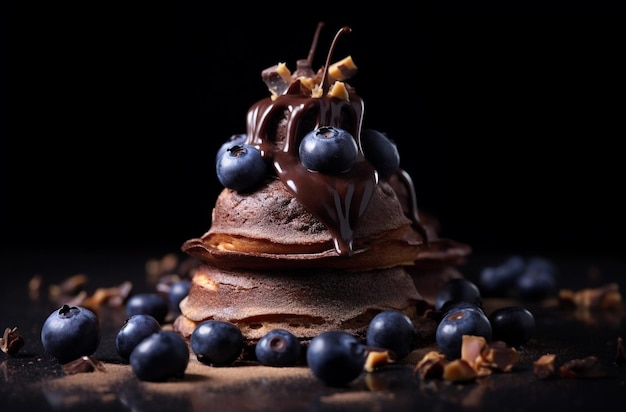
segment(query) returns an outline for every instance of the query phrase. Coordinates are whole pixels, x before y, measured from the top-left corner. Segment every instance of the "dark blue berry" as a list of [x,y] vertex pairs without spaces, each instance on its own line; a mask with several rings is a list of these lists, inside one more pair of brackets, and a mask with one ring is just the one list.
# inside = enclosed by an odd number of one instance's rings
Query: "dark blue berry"
[[366,129],[361,132],[361,145],[365,157],[374,167],[378,172],[380,178],[385,179],[392,175],[400,167],[400,156],[396,144],[384,133],[371,129]]
[[180,313],[180,303],[189,293],[190,288],[191,284],[190,280],[186,279],[182,279],[173,283],[170,288],[168,292],[168,302],[171,310],[175,313]]
[[435,298],[435,309],[440,312],[446,305],[457,302],[467,302],[482,308],[482,297],[478,286],[470,280],[463,278],[454,278],[445,282],[439,289]]
[[468,307],[449,311],[441,320],[436,330],[436,341],[441,351],[449,359],[458,359],[461,355],[461,350],[463,335],[482,336],[487,342],[491,342],[492,336],[492,329],[491,324],[488,318],[482,311]]
[[45,352],[55,358],[61,363],[66,363],[77,359],[83,356],[90,356],[95,353],[99,345],[101,338],[101,330],[99,320],[95,314],[90,310],[84,307],[63,305],[62,307],[56,310],[49,315],[42,326],[41,333],[41,340]]
[[226,321],[208,320],[197,325],[190,336],[190,345],[198,360],[203,363],[214,366],[228,366],[235,362],[241,354],[243,349],[244,341],[241,331],[235,324]]
[[451,311],[456,310],[463,308],[468,308],[478,310],[484,313],[484,310],[480,307],[473,303],[462,301],[451,301],[444,304],[442,308],[438,311],[436,311],[432,314],[435,320],[440,322],[447,313]]
[[544,271],[531,271],[533,270],[524,272],[517,280],[516,289],[519,299],[527,301],[538,301],[548,297],[553,293],[556,286],[556,281],[553,273]]
[[315,376],[329,386],[345,386],[357,378],[363,371],[367,354],[366,346],[360,342],[357,338],[349,333],[342,331],[327,331],[321,333],[313,338],[310,342],[306,354],[307,364]]
[[146,381],[161,382],[173,379],[182,379],[189,362],[189,350],[186,341],[178,333],[171,331],[162,331],[153,334],[147,337],[138,344],[131,353],[129,362],[134,373],[141,380]]
[[494,296],[501,297],[509,295],[512,289],[515,287],[517,279],[524,271],[526,267],[526,261],[520,255],[512,255],[498,266],[486,267],[480,272],[480,288],[483,295],[488,296]]
[[396,359],[400,360],[408,355],[416,342],[417,334],[415,327],[410,318],[403,312],[395,310],[386,310],[377,314],[369,323],[366,334],[366,342],[368,346],[376,347],[386,349],[392,351]]
[[161,324],[163,324],[169,311],[169,305],[167,299],[156,293],[141,293],[131,296],[126,303],[126,311],[127,317],[139,314],[144,314],[152,316]]
[[118,354],[124,359],[128,361],[133,350],[138,344],[146,338],[154,333],[160,332],[162,328],[159,322],[152,316],[144,314],[136,314],[127,319],[117,333],[115,341],[115,347]]
[[255,354],[258,361],[262,364],[268,366],[282,367],[295,365],[299,361],[302,351],[302,347],[300,342],[295,335],[288,331],[283,329],[273,329],[266,333],[257,343],[255,347]]
[[220,182],[224,187],[241,192],[247,192],[257,187],[264,180],[267,169],[267,165],[260,151],[254,146],[242,144],[232,146],[223,153],[216,162],[216,170],[217,176]]
[[216,157],[216,164],[222,155],[227,152],[227,150],[234,146],[239,145],[243,145],[247,138],[247,134],[236,134],[231,136],[228,140],[221,145],[217,152]]
[[528,258],[526,266],[525,271],[539,271],[549,273],[556,277],[558,271],[556,264],[551,260],[543,257],[536,256]]
[[526,308],[519,306],[508,306],[497,309],[490,314],[489,318],[492,328],[492,339],[495,341],[504,341],[508,346],[518,347],[526,344],[533,335],[535,330],[535,319],[532,313]]
[[358,151],[358,147],[353,136],[346,130],[329,126],[322,126],[306,134],[302,140],[299,147],[299,154],[301,163],[308,169],[322,173],[331,174],[335,174],[347,171],[354,165],[357,159]]

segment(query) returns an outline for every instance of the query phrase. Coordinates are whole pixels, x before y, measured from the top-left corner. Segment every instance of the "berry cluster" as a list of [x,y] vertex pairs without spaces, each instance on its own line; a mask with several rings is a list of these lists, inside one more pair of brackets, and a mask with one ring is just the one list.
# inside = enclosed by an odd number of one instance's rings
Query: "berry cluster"
[[[188,344],[180,334],[162,328],[168,310],[173,310],[189,291],[188,279],[170,286],[168,299],[156,293],[136,294],[128,299],[126,307],[127,319],[116,334],[115,347],[120,357],[129,363],[136,376],[143,381],[163,381],[183,378],[191,353],[203,364],[218,367],[232,365],[243,356],[244,338],[237,325],[226,321],[208,320],[198,324],[191,335]],[[326,331],[312,338],[306,347],[288,330],[272,329],[255,344],[254,353],[259,364],[272,367],[285,367],[306,363],[314,375],[329,386],[344,386],[354,380],[365,370],[368,357],[373,352],[386,353],[391,361],[401,360],[419,345],[417,332],[411,319],[403,312],[395,310],[383,310],[371,319],[364,340],[344,331]],[[436,341],[441,353],[449,359],[459,359],[464,335],[483,337],[486,342],[499,341],[509,346],[519,348],[526,344],[534,334],[535,320],[531,312],[522,306],[509,306],[500,308],[487,315],[483,309],[481,293],[476,284],[464,278],[447,281],[439,290],[435,302],[435,313],[437,318]],[[49,315],[42,328],[41,337],[46,352],[63,363],[94,354],[99,344],[101,335],[98,317],[86,307],[64,305]]]
[[527,301],[539,301],[551,295],[555,292],[557,268],[553,262],[546,258],[535,256],[526,259],[519,255],[512,255],[498,265],[485,267],[481,270],[479,283],[482,291],[486,296],[503,297],[515,297]]
[[440,289],[436,297],[436,308],[439,322],[436,331],[436,341],[441,351],[448,359],[458,359],[461,355],[461,349],[464,335],[481,336],[488,342],[495,341],[501,341],[512,347],[520,347],[527,343],[534,333],[535,321],[533,314],[523,306],[507,306],[499,308],[487,315],[483,309],[480,289],[476,284],[466,278],[457,278],[447,281]]
[[[347,131],[338,127],[326,126],[321,126],[305,134],[299,145],[299,155],[302,165],[309,170],[321,173],[333,175],[345,172],[354,166],[358,159],[359,148],[356,139]],[[216,159],[216,171],[218,179],[223,186],[237,191],[244,192],[252,190],[260,185],[264,179],[268,168],[268,163],[258,148],[246,143],[247,134],[236,134],[221,145],[217,152]],[[380,179],[386,179],[400,167],[400,157],[395,143],[383,133],[372,129],[364,129],[361,134],[360,144],[365,157],[377,171]]]

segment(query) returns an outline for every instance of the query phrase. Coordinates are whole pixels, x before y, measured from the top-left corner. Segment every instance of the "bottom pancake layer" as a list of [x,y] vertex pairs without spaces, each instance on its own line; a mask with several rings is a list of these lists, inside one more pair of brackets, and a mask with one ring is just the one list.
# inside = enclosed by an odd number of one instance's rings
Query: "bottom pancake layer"
[[174,329],[187,338],[200,322],[212,319],[232,322],[239,327],[248,343],[255,342],[272,329],[279,328],[288,330],[305,342],[326,330],[341,330],[363,336],[370,321],[380,311],[390,309],[404,311],[412,320],[417,318],[417,308],[424,300],[416,288],[412,277],[401,267],[390,268],[357,273],[351,272],[319,270],[287,272],[228,271],[204,264],[195,272],[189,294],[180,304],[181,314],[174,322]]

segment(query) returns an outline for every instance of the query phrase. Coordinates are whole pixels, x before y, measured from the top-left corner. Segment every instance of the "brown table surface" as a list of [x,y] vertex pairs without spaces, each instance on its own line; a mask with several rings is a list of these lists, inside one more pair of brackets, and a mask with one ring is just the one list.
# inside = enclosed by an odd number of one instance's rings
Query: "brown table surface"
[[[576,311],[546,302],[525,303],[535,316],[537,324],[535,336],[520,352],[520,360],[511,372],[493,374],[469,383],[457,384],[437,379],[423,380],[414,374],[414,365],[410,361],[388,365],[372,373],[364,373],[346,387],[338,388],[328,387],[314,377],[306,366],[287,368],[271,368],[245,363],[229,367],[216,368],[200,364],[192,356],[184,380],[176,382],[152,383],[139,381],[114,350],[114,336],[125,316],[121,308],[110,308],[102,318],[103,334],[101,343],[94,357],[104,362],[104,371],[67,375],[59,364],[44,353],[39,336],[42,323],[56,305],[47,297],[47,287],[75,274],[82,273],[88,276],[87,290],[117,285],[131,279],[135,291],[147,291],[151,288],[146,279],[145,264],[148,259],[162,256],[148,252],[14,252],[4,251],[0,256],[0,270],[3,286],[0,290],[0,329],[17,326],[26,343],[13,357],[0,351],[0,410],[71,410],[95,412],[113,410],[146,411],[174,410],[181,411],[229,410],[234,411],[270,410],[293,411],[399,411],[404,410],[427,411],[478,410],[482,411],[571,410],[622,410],[626,404],[626,365],[617,361],[617,340],[626,336],[626,320],[623,311]],[[626,263],[622,258],[562,257],[554,258],[559,269],[558,287],[576,290],[617,282],[622,293],[626,285]],[[558,373],[559,366],[572,359],[580,359],[595,355],[606,375],[601,378],[563,378]],[[539,379],[533,372],[533,361],[547,353],[555,353],[557,374],[549,379]],[[504,256],[472,256],[462,271],[469,278],[474,280],[482,267],[502,261]],[[36,274],[41,274],[44,281],[38,300],[29,297],[27,283]],[[409,357],[414,360],[435,346],[427,342]],[[514,302],[486,298],[485,305],[492,308]]]

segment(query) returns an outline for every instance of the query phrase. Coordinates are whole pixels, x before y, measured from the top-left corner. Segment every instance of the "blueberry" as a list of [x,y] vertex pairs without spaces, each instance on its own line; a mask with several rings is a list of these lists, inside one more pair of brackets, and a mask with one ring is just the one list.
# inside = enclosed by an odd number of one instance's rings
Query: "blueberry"
[[240,192],[250,191],[259,185],[265,178],[267,165],[260,151],[254,146],[242,144],[232,146],[223,153],[216,162],[216,171],[218,179],[223,186]]
[[152,316],[144,314],[136,314],[127,319],[117,333],[115,341],[115,347],[118,354],[127,361],[129,360],[132,350],[143,340],[154,333],[160,332],[162,328],[159,322]]
[[171,331],[160,331],[149,336],[142,340],[131,352],[129,361],[132,369],[135,374],[140,380],[147,381],[160,382],[172,379],[182,379],[189,362],[189,350],[186,341],[178,333]]
[[557,271],[558,273],[557,267],[554,262],[549,259],[543,257],[536,256],[530,257],[527,261],[526,267],[526,271],[539,271],[549,273],[556,277]]
[[161,324],[163,324],[169,311],[169,305],[166,299],[158,293],[142,293],[131,296],[126,303],[126,310],[127,318],[137,314],[144,314],[152,316]]
[[539,301],[551,295],[554,291],[556,281],[553,273],[544,271],[540,271],[526,270],[517,280],[516,289],[519,299],[527,301]]
[[340,331],[327,331],[321,333],[313,338],[310,342],[306,354],[307,364],[315,376],[329,386],[344,386],[348,384],[358,377],[364,369],[367,353],[366,346],[361,343],[357,338],[348,332]]
[[377,314],[369,323],[366,334],[366,342],[368,346],[376,347],[390,350],[394,353],[395,357],[399,360],[407,356],[415,343],[417,336],[416,330],[410,318],[403,312],[395,310],[385,310]]
[[492,328],[492,339],[498,341],[504,341],[508,346],[518,347],[527,343],[534,333],[535,329],[535,319],[532,313],[526,308],[519,306],[508,306],[497,309],[490,314],[489,318]]
[[234,324],[226,321],[208,320],[197,325],[190,336],[190,345],[198,360],[203,363],[214,366],[228,366],[235,362],[242,353],[244,343],[243,336],[240,329]]
[[491,267],[485,267],[480,274],[480,288],[483,295],[490,296],[507,296],[515,286],[517,279],[523,272],[526,266],[526,261],[520,255],[512,255],[499,265]]
[[100,343],[101,337],[101,330],[99,321],[96,315],[90,310],[85,307],[64,305],[62,307],[54,311],[48,316],[43,325],[41,331],[41,339],[45,352],[55,358],[61,363],[66,363],[84,356],[90,356],[96,351]]
[[175,313],[180,313],[180,303],[189,293],[190,288],[191,284],[190,280],[186,279],[182,279],[172,284],[168,292],[168,302],[171,310]]
[[331,174],[337,174],[348,170],[356,163],[358,152],[358,147],[353,136],[346,130],[329,126],[322,126],[306,134],[302,140],[299,147],[299,154],[301,163],[308,169],[322,173]]
[[488,318],[482,311],[468,307],[449,311],[440,322],[436,330],[436,341],[442,353],[444,353],[448,359],[458,359],[461,355],[461,350],[463,335],[483,336],[487,342],[490,342],[492,337],[492,329],[491,324]]
[[473,303],[462,301],[449,301],[444,304],[440,310],[435,312],[432,314],[434,318],[439,323],[444,316],[451,311],[456,310],[463,308],[468,308],[478,310],[484,313],[484,310],[480,307]]
[[378,172],[380,178],[385,179],[392,175],[400,167],[400,156],[396,145],[392,140],[388,138],[386,134],[372,129],[366,129],[361,132],[361,145],[365,157],[374,167]]
[[479,307],[482,307],[482,297],[478,286],[470,280],[463,278],[454,278],[445,282],[439,289],[435,298],[435,309],[440,312],[444,307],[444,305],[448,305],[452,303],[461,301],[471,303]]
[[262,364],[268,366],[282,367],[287,366],[293,366],[299,361],[302,350],[301,344],[297,337],[287,330],[281,329],[273,329],[266,333],[257,343],[255,347],[255,354],[258,361]]
[[220,158],[227,150],[236,145],[243,145],[247,138],[247,134],[234,134],[225,142],[221,145],[217,152],[216,157],[216,164]]

